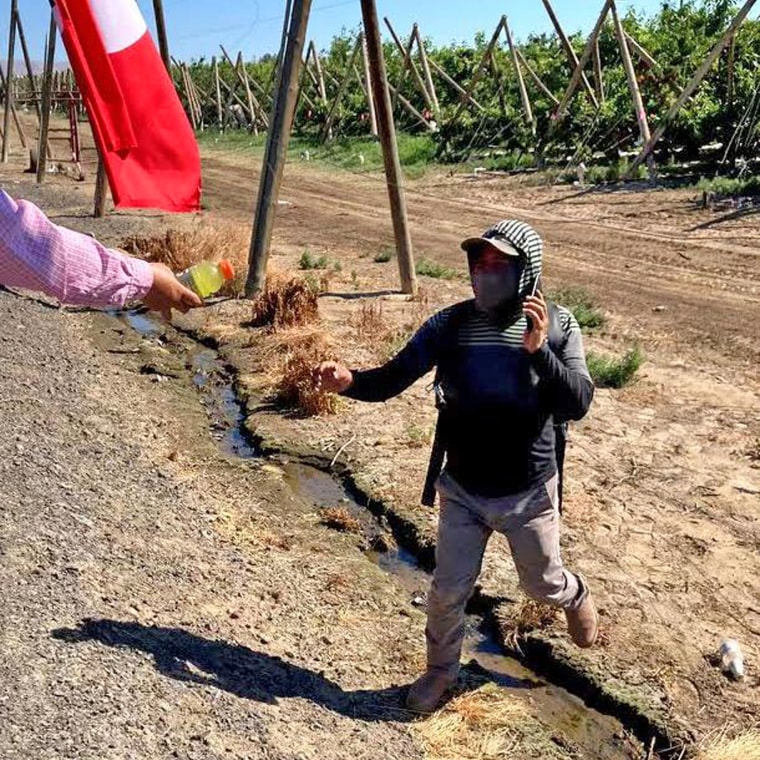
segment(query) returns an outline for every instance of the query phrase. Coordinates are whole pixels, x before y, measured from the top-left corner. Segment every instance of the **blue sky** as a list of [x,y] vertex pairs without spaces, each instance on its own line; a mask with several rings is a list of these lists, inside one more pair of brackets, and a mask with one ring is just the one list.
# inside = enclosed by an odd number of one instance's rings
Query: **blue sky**
[[[276,51],[279,43],[285,0],[164,0],[171,54],[182,60],[218,54],[220,42],[232,53],[242,49],[246,58]],[[507,14],[517,39],[532,32],[551,31],[551,25],[540,0],[471,0],[467,3],[456,0],[377,0],[378,14],[389,18],[399,33],[408,32],[413,22],[418,23],[423,34],[441,43],[472,40],[477,31],[491,32],[502,14]],[[313,0],[308,36],[320,47],[327,46],[331,38],[344,27],[353,28],[359,24],[361,17],[359,0]],[[22,0],[19,5],[33,60],[42,60],[50,8],[46,0]],[[567,31],[590,30],[602,5],[602,0],[554,0],[553,6]],[[661,5],[660,0],[619,0],[621,8],[632,7],[651,14]],[[3,17],[0,23],[1,57],[5,59],[8,25],[6,2],[0,8]],[[153,30],[153,0],[137,0]],[[56,58],[64,59],[60,39]]]

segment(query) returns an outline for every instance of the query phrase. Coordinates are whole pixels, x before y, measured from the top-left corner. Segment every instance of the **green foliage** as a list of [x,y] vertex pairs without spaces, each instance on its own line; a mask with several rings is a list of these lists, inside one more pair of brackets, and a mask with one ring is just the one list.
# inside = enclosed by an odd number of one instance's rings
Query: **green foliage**
[[701,179],[696,188],[704,192],[711,192],[719,196],[730,197],[742,195],[756,195],[760,194],[760,177],[756,176],[752,176],[744,179],[739,178],[719,177],[712,179]]
[[322,270],[327,269],[328,265],[327,257],[323,255],[318,257],[316,257],[308,248],[303,251],[299,261],[299,268],[302,270]]
[[457,277],[456,271],[438,263],[423,259],[420,259],[416,264],[416,274],[429,277],[436,279],[445,279],[449,280]]
[[637,346],[620,358],[604,356],[589,352],[587,356],[587,365],[592,378],[597,387],[612,388],[618,389],[624,387],[632,382],[644,360],[643,355]]
[[552,292],[548,296],[551,301],[568,309],[574,316],[582,329],[592,329],[604,326],[605,318],[602,312],[597,308],[591,295],[586,291],[580,288],[567,288]]

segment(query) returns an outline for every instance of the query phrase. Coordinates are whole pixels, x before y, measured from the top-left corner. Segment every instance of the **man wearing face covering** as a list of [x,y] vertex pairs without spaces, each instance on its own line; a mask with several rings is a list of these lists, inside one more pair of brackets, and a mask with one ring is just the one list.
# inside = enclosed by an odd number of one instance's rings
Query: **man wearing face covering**
[[488,539],[494,531],[506,535],[523,590],[532,598],[564,610],[571,639],[580,647],[592,647],[597,638],[597,613],[585,580],[564,567],[560,556],[557,457],[555,453],[555,422],[582,419],[591,404],[594,388],[586,366],[580,328],[569,310],[548,305],[537,286],[542,264],[542,240],[529,224],[507,219],[489,228],[482,236],[466,239],[461,245],[467,256],[475,299],[445,309],[428,320],[396,357],[380,368],[358,372],[329,361],[315,369],[315,381],[325,389],[359,400],[377,402],[396,396],[436,366],[436,384],[440,412],[438,434],[445,453],[445,466],[434,484],[441,501],[434,577],[428,601],[426,673],[412,685],[407,701],[410,710],[432,712],[457,680],[465,620],[465,607],[475,585]]

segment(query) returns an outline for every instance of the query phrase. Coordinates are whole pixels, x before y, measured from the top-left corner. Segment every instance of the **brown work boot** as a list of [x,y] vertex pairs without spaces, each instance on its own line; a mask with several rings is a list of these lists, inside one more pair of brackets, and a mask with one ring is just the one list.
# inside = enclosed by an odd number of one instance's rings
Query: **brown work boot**
[[572,640],[578,647],[585,648],[590,648],[595,644],[598,633],[598,617],[595,605],[589,593],[578,608],[573,610],[569,609],[565,609],[569,633]]
[[407,698],[406,703],[408,709],[417,713],[426,714],[431,713],[438,708],[447,692],[456,684],[457,677],[449,675],[445,671],[429,670],[411,685]]

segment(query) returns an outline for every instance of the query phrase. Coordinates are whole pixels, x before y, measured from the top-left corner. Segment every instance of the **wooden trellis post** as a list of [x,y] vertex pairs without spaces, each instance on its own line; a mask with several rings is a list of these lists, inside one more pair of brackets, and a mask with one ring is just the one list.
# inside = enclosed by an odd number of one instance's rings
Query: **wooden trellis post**
[[[625,32],[620,19],[615,2],[612,0],[610,7],[621,53],[623,64],[626,74],[640,133],[642,144],[647,144],[651,138],[650,130],[634,67],[632,61]],[[655,170],[654,163],[650,153],[649,160],[649,176],[652,181],[655,176]]]
[[440,107],[431,73],[427,56],[422,38],[420,34],[418,25],[414,24],[413,29],[413,33],[415,37],[422,67],[425,84],[433,106],[432,110],[436,118],[440,118]]
[[364,80],[366,84],[368,108],[369,108],[370,123],[372,135],[378,137],[378,132],[376,112],[373,95],[370,66],[367,51],[365,35],[362,32],[361,37],[362,58],[363,62]]
[[42,112],[38,145],[38,153],[36,183],[42,183],[45,176],[47,161],[47,155],[44,147],[47,143],[50,117],[51,101],[52,75],[55,53],[57,29],[53,12],[51,14],[46,48],[45,71],[43,83],[41,108]]
[[[573,72],[577,71],[579,61],[575,52],[558,19],[551,4],[550,0],[543,0],[544,6],[554,26],[563,48],[565,52]],[[594,108],[598,108],[598,103],[596,97],[592,88],[581,67],[580,79]]]
[[505,19],[504,29],[508,44],[512,57],[516,73],[526,121],[530,126],[534,135],[536,132],[536,125],[529,96],[524,81],[519,58],[514,45],[508,22]]
[[5,91],[5,105],[3,125],[2,158],[2,163],[8,163],[9,147],[9,134],[11,111],[13,107],[13,87],[16,22],[18,11],[17,4],[17,0],[11,0],[11,8],[9,28],[9,36]]

